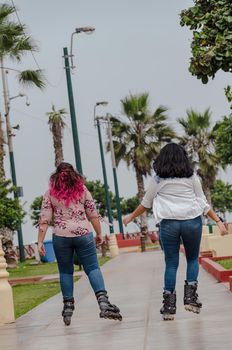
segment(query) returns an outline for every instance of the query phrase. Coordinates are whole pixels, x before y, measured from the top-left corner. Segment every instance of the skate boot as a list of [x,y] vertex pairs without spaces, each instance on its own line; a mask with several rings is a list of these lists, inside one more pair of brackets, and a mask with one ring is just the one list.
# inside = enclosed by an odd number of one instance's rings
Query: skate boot
[[100,311],[100,315],[99,313],[100,318],[110,319],[122,321],[122,317],[120,313],[120,309],[116,306],[110,303],[108,299],[107,293],[105,290],[104,292],[100,292],[96,293],[96,297],[99,305]]
[[170,293],[166,291],[164,291],[163,296],[163,306],[160,310],[161,315],[162,313],[163,319],[163,320],[167,321],[168,320],[174,320],[174,319],[176,312],[176,293],[174,292]]
[[186,282],[185,280],[184,293],[184,302],[185,308],[188,312],[189,311],[199,314],[202,307],[202,304],[198,298],[197,289],[197,283],[192,284],[188,284],[187,280]]
[[64,305],[62,313],[64,323],[68,326],[71,324],[71,318],[73,314],[74,308],[75,310],[74,303],[74,299],[72,298],[73,299],[65,300],[63,301]]

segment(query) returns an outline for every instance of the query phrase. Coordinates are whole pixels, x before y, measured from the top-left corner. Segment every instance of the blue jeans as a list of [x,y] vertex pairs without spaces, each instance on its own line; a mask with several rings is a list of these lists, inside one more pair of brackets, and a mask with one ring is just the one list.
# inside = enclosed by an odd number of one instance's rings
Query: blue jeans
[[175,291],[176,281],[176,275],[179,263],[179,253],[181,239],[185,249],[187,264],[187,269],[186,278],[187,282],[193,282],[197,281],[199,270],[199,265],[198,258],[199,254],[201,237],[202,233],[202,220],[200,216],[193,219],[185,220],[176,220],[162,219],[160,227],[160,235],[163,248],[165,256],[165,262],[166,264],[164,280],[164,289],[171,292]]
[[105,287],[103,277],[99,267],[96,251],[95,241],[92,233],[88,234],[83,236],[73,237],[64,237],[53,235],[53,244],[54,250],[58,265],[60,276],[60,282],[62,294],[64,299],[69,299],[73,298],[73,277],[74,267],[73,262],[74,250],[76,254],[88,277],[91,285],[95,293],[101,291],[105,291]]

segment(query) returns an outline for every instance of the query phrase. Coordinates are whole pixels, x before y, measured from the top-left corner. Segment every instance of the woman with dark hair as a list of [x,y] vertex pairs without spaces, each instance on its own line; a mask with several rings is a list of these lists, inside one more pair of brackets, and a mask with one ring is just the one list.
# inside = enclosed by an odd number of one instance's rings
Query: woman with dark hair
[[186,279],[184,289],[184,301],[185,309],[199,314],[202,304],[199,300],[197,292],[199,265],[198,260],[202,230],[202,214],[206,215],[216,222],[220,230],[222,235],[226,234],[226,228],[214,211],[210,207],[203,192],[200,180],[193,170],[186,152],[184,148],[174,143],[170,143],[161,149],[160,153],[154,162],[155,175],[150,182],[148,189],[141,204],[136,208],[134,212],[124,219],[125,226],[135,218],[143,213],[148,209],[152,207],[156,223],[160,223],[160,236],[165,256],[165,261],[166,265],[164,279],[163,306],[160,311],[164,320],[173,320],[176,312],[176,294],[175,290],[176,282],[176,277],[179,261],[179,254],[181,239],[185,249],[187,264]]
[[122,320],[119,309],[114,305],[109,302],[102,274],[98,262],[94,237],[89,222],[90,221],[96,233],[96,243],[99,247],[103,242],[101,227],[99,220],[99,216],[96,210],[92,196],[85,186],[84,181],[80,174],[68,163],[61,163],[50,177],[49,190],[44,194],[39,224],[38,243],[38,248],[41,255],[45,256],[45,250],[43,242],[49,225],[53,220],[53,244],[60,275],[60,283],[63,296],[64,307],[62,313],[63,318],[66,325],[70,325],[72,316],[74,309],[73,286],[73,257],[75,252],[87,275],[94,291],[100,308],[100,317],[105,318]]

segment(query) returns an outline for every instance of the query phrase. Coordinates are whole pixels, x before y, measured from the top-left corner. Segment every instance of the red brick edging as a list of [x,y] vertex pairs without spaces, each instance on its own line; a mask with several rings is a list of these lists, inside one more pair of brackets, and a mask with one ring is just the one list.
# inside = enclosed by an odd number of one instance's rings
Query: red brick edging
[[220,257],[206,258],[202,257],[200,260],[200,262],[202,266],[206,271],[210,273],[220,282],[230,282],[231,284],[231,292],[232,290],[232,270],[228,270],[224,268],[224,267],[217,263],[217,261],[226,259],[232,257]]
[[232,291],[232,276],[229,276],[229,286],[231,293]]
[[29,277],[13,278],[9,279],[8,281],[12,287],[14,285],[23,284],[34,283],[39,281],[44,277],[42,276],[31,276],[33,277]]

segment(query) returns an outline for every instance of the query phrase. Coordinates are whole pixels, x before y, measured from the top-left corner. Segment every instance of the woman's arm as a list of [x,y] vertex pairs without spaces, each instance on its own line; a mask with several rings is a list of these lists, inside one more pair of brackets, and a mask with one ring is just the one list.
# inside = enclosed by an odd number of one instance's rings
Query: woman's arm
[[145,208],[141,203],[130,215],[125,218],[124,218],[123,222],[126,227],[130,222],[131,222],[137,217],[141,215],[150,208]]
[[103,244],[103,239],[101,229],[101,225],[98,217],[92,217],[94,218],[90,218],[90,221],[93,227],[95,232],[96,232],[96,246],[98,247]]
[[91,223],[96,233],[96,243],[97,247],[103,244],[103,239],[101,229],[101,225],[99,219],[99,215],[96,209],[94,201],[90,192],[89,192],[86,187],[85,199],[84,206],[86,214],[88,219]]
[[214,222],[215,221],[220,230],[221,235],[226,235],[228,233],[226,228],[222,221],[220,219],[217,215],[213,210],[214,209],[210,209],[207,213],[207,216],[211,218]]
[[102,234],[101,231],[101,225],[99,219],[96,217],[92,217],[94,218],[90,218],[90,221],[93,227],[95,232],[96,232],[96,235],[100,236]]
[[205,206],[204,214],[211,218],[214,222],[215,221],[220,230],[221,234],[222,235],[223,235],[227,234],[227,230],[225,226],[221,221],[220,219],[210,206],[207,201],[202,188],[201,182],[198,176],[196,175],[194,175],[194,189],[196,196],[201,198],[205,201],[206,205]]
[[193,186],[196,197],[201,199],[205,204],[204,211],[204,215],[207,215],[208,211],[211,209],[209,204],[207,200],[203,191],[201,182],[199,176],[196,174],[194,174],[193,177]]
[[43,223],[45,224],[41,224],[39,225],[38,240],[38,249],[39,253],[41,256],[45,256],[45,250],[43,242],[48,228],[48,224]]
[[211,209],[207,212],[207,216],[211,218],[211,219],[217,223],[217,222],[221,221],[219,217],[217,215],[213,210],[214,209],[209,208]]
[[137,217],[141,215],[146,211],[152,207],[154,198],[156,193],[157,193],[157,185],[158,185],[155,179],[156,178],[152,178],[149,184],[148,188],[142,201],[140,205],[128,216],[123,220],[124,225],[126,226]]
[[53,207],[52,205],[50,195],[48,190],[44,195],[43,198],[40,215],[38,226],[39,227],[38,238],[38,250],[41,256],[44,256],[46,252],[43,243],[47,230],[49,225],[52,220],[53,214]]

